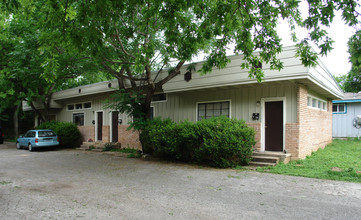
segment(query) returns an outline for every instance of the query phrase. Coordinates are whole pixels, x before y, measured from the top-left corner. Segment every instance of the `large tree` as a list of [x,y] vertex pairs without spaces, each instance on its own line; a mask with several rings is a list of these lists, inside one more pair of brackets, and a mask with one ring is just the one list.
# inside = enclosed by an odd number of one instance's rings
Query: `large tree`
[[[226,55],[227,47],[232,46],[234,54],[243,54],[244,60],[242,67],[249,69],[249,77],[254,78],[261,82],[263,75],[262,69],[258,67],[260,63],[269,63],[271,69],[280,70],[284,66],[275,56],[282,51],[281,39],[276,31],[277,24],[281,19],[289,22],[292,33],[291,38],[298,44],[298,53],[304,65],[316,65],[317,54],[313,52],[307,42],[312,42],[319,46],[319,54],[324,55],[331,50],[333,41],[324,29],[332,22],[336,11],[342,11],[342,17],[346,24],[351,26],[357,24],[359,14],[356,10],[361,5],[355,0],[305,0],[308,6],[308,14],[302,17],[300,10],[300,1],[296,0],[193,0],[189,1],[179,0],[154,0],[150,1],[142,0],[100,0],[81,1],[77,0],[55,1],[40,0],[35,2],[45,16],[41,23],[46,27],[57,27],[59,31],[49,34],[42,48],[51,48],[66,36],[83,52],[93,57],[102,68],[116,77],[123,95],[124,104],[133,103],[133,107],[138,109],[143,114],[137,115],[145,119],[149,116],[151,100],[155,92],[161,91],[163,85],[180,73],[181,67],[186,63],[191,63],[196,56],[204,53],[205,61],[199,72],[206,73],[211,71],[213,67],[222,68],[226,66],[229,61]],[[296,27],[305,28],[308,32],[308,36],[303,39],[297,39]],[[162,75],[158,73],[166,69],[170,74]],[[254,51],[259,51],[259,56],[254,56]],[[18,2],[15,0],[3,0],[10,2]]]
[[353,92],[357,93],[357,92],[361,91],[361,31],[358,31],[349,39],[348,44],[349,60],[351,64],[351,70],[345,75],[340,76],[336,78],[338,81],[340,85],[345,92]]
[[[22,101],[27,101],[43,122],[49,120],[49,114],[51,99],[53,92],[58,90],[80,85],[96,82],[107,79],[105,74],[99,72],[99,66],[84,51],[80,51],[78,47],[74,46],[68,38],[67,32],[59,33],[63,36],[54,41],[54,33],[58,34],[62,27],[46,25],[46,14],[41,4],[37,3],[27,5],[24,3],[16,10],[5,13],[0,15],[0,112],[6,109],[12,109],[15,113],[15,117],[20,108]],[[40,110],[33,104],[36,102],[41,102]],[[14,116],[14,126],[16,131],[16,124],[17,120]]]
[[[289,21],[292,32],[292,39],[298,42],[298,53],[305,65],[314,65],[316,61],[316,55],[307,44],[307,40],[315,43],[319,46],[321,55],[325,55],[332,47],[332,39],[328,37],[324,27],[329,26],[336,10],[341,10],[343,18],[348,25],[356,25],[357,21],[359,3],[353,0],[349,1],[336,0],[332,1],[308,0],[308,16],[303,19],[299,10],[300,1],[288,0],[278,1],[260,0],[235,0],[219,1],[211,0],[207,1],[201,0],[185,1],[181,0],[163,1],[126,0],[122,1],[111,0],[97,1],[68,1],[64,2],[52,3],[52,7],[55,11],[52,20],[63,21],[64,28],[71,31],[76,44],[89,51],[103,67],[107,71],[118,78],[120,87],[130,97],[138,96],[137,101],[140,105],[145,118],[149,115],[151,99],[155,91],[161,91],[164,84],[180,73],[180,69],[184,64],[193,60],[195,56],[204,53],[206,57],[201,72],[205,73],[210,72],[213,67],[224,68],[229,61],[226,56],[226,50],[229,45],[234,45],[233,51],[237,54],[243,54],[245,62],[242,68],[249,68],[249,76],[261,81],[263,76],[261,68],[252,68],[261,63],[269,63],[272,69],[280,70],[284,66],[276,57],[282,50],[281,40],[275,29],[280,19]],[[297,26],[309,30],[308,39],[297,39],[295,30]],[[170,73],[163,78],[159,78],[159,73],[167,67]],[[256,50],[260,51],[259,56],[253,55]],[[126,83],[130,84],[132,88],[126,88]]]

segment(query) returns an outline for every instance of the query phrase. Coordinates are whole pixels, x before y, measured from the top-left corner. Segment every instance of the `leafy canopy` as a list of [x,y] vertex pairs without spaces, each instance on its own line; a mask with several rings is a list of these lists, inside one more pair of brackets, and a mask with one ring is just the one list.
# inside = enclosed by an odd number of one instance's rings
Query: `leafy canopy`
[[357,92],[361,91],[361,31],[358,31],[349,39],[348,44],[348,51],[350,55],[349,60],[351,63],[351,70],[345,75],[341,76],[337,78],[342,88],[345,92],[353,92],[357,93]]

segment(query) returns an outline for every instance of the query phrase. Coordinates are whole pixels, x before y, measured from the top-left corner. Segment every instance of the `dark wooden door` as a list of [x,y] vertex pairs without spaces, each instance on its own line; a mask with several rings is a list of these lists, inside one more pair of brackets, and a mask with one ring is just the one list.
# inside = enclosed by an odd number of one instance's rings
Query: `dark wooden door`
[[266,102],[265,105],[265,150],[268,151],[283,151],[283,101],[276,101],[274,102]]
[[119,120],[118,116],[118,112],[116,111],[114,112],[112,112],[112,142],[118,142],[118,120]]
[[102,140],[102,135],[103,119],[103,112],[97,112],[97,140],[100,141]]

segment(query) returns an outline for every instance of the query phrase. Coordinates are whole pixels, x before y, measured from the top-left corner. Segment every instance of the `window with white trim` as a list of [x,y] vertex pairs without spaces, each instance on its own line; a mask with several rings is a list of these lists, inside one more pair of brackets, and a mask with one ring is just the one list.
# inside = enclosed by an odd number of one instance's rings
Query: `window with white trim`
[[345,103],[342,103],[338,104],[333,104],[333,109],[332,107],[333,113],[345,113],[346,111],[346,105]]
[[91,107],[91,102],[88,102],[83,104],[84,109],[91,109],[92,105]]
[[91,109],[92,107],[92,103],[90,102],[84,102],[86,103],[82,103],[68,104],[67,106],[67,110],[70,111],[76,110],[87,109]]
[[79,126],[84,126],[84,113],[74,113],[73,116],[73,123]]
[[315,108],[327,111],[327,103],[326,101],[315,97],[309,96],[307,98],[307,106],[314,108]]
[[74,110],[74,105],[72,104],[68,105],[67,104],[67,109],[70,110]]
[[197,115],[198,121],[203,119],[207,119],[212,117],[225,116],[230,117],[230,101],[225,101],[221,102],[217,102],[203,103],[199,103],[198,106],[198,111]]

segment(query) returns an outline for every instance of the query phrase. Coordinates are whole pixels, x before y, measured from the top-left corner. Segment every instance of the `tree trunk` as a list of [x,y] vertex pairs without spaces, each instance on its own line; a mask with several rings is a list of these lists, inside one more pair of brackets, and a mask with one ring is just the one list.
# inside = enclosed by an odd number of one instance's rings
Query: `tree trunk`
[[21,106],[21,104],[18,104],[15,108],[13,119],[14,127],[14,133],[16,139],[19,135],[18,124],[18,118],[19,110]]

